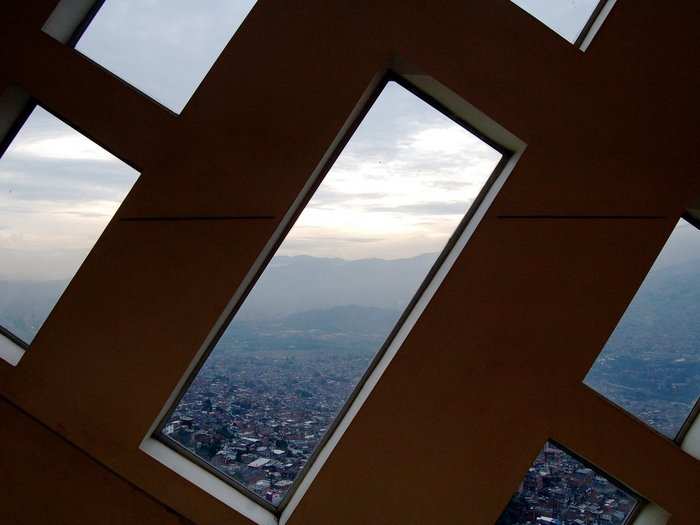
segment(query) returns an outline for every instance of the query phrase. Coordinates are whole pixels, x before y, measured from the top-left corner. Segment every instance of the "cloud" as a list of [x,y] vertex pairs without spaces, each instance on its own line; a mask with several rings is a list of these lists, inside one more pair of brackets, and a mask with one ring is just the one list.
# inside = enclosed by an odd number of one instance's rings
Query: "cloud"
[[115,160],[113,156],[105,150],[79,134],[67,134],[51,138],[32,141],[23,141],[13,148],[10,148],[10,153],[24,157],[69,160],[86,160],[106,162],[114,162]]
[[386,197],[386,194],[381,192],[359,192],[349,195],[347,192],[337,191],[327,185],[322,184],[314,195],[313,198],[312,206],[319,207],[330,206],[338,204],[347,204],[349,200],[367,202],[376,200],[380,200]]
[[[373,257],[391,259],[440,250],[497,164],[501,155],[470,133],[394,82],[390,82],[354,134],[280,248],[280,254],[299,255],[303,254],[352,259]],[[137,177],[136,172],[43,110],[37,110],[18,135],[12,149],[0,161],[0,205],[6,212],[1,246],[17,253],[57,253],[63,249],[86,254]],[[13,264],[19,269],[33,267],[15,258]],[[138,33],[143,28],[130,27],[129,31]],[[157,1],[143,9],[155,8]],[[158,31],[159,24],[147,29]]]
[[31,158],[23,159],[16,155],[6,155],[0,162],[0,196],[10,196],[17,201],[63,201],[72,202],[95,199],[106,200],[121,200],[137,177],[138,173],[126,166],[85,160],[80,161],[53,159]]
[[0,237],[0,254],[3,261],[2,275],[37,280],[53,278],[70,278],[92,246],[137,178],[138,173],[38,106],[32,113],[0,161],[0,210],[3,227]]
[[375,210],[394,213],[422,215],[464,215],[472,201],[471,199],[463,202],[456,201],[454,202],[429,202],[390,207],[379,207]]
[[30,201],[73,203],[89,201],[121,201],[139,174],[127,165],[42,108],[36,107],[0,161],[0,199],[11,199],[12,203],[30,207]]
[[460,221],[501,158],[501,154],[397,84],[389,82],[300,216],[281,248],[281,253],[319,255],[326,257],[361,258],[366,257],[393,258],[440,250]]
[[429,181],[427,184],[434,187],[445,190],[450,191],[462,190],[467,186],[473,186],[476,184],[473,182],[465,181],[443,180]]

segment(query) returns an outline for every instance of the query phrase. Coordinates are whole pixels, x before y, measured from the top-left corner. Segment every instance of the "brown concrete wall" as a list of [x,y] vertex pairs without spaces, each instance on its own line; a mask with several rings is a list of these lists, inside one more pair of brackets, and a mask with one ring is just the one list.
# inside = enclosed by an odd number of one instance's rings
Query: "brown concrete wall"
[[[697,132],[696,2],[619,1],[587,53],[582,53],[506,0],[341,2],[260,0],[181,115],[175,117],[89,61],[39,31],[54,2],[9,0],[0,7],[0,82],[16,82],[77,128],[141,170],[142,176],[17,368],[0,363],[0,393],[151,496],[199,524],[248,523],[245,519],[140,452],[137,446],[283,215],[350,118],[373,79],[391,64],[401,60],[439,81],[528,143],[528,149],[443,285],[295,513],[291,524],[493,523],[546,438],[554,438],[673,513],[673,524],[696,524],[700,463],[581,385],[582,380],[684,208],[699,195]],[[151,217],[227,216],[229,220],[121,221]]]
[[63,525],[121,525],[129,523],[142,525],[186,525],[191,523],[165,507],[141,490],[102,466],[79,449],[6,401],[0,398],[0,475],[2,490],[0,501],[0,523],[7,525],[36,525],[40,524]]

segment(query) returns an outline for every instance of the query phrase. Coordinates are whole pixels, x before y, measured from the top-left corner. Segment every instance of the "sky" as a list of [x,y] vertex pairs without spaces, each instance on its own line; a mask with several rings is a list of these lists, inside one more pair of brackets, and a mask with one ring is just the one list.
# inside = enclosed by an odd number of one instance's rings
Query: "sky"
[[349,259],[368,258],[392,259],[410,257],[424,253],[440,251],[494,170],[501,157],[500,153],[395,82],[389,82],[358,128],[297,221],[278,253],[285,255],[309,255]]
[[[396,258],[439,250],[493,169],[500,155],[475,137],[396,84],[389,84],[356,132],[278,253],[289,255],[305,254],[353,259],[369,257]],[[37,107],[0,162],[0,278],[45,280],[70,279],[139,174],[42,109]],[[209,0],[200,3],[189,0],[107,0],[77,45],[79,51],[175,111],[180,111],[254,4],[253,0]],[[584,25],[595,0],[516,0],[519,5],[527,7],[563,33]]]
[[72,277],[137,178],[137,172],[42,108],[37,106],[0,160],[0,279],[21,280],[63,280]]
[[202,80],[254,5],[256,0],[106,0],[76,46],[77,50],[175,112],[180,113]]
[[[399,258],[439,250],[491,173],[500,155],[469,133],[396,84],[388,86],[339,158],[279,253],[339,257],[353,259],[368,257]],[[138,173],[40,107],[35,110],[0,161],[0,279],[35,280],[70,279],[137,178]],[[183,107],[253,5],[253,1],[208,0],[204,10],[201,3],[188,0],[107,0],[79,41],[76,49],[175,111]]]
[[595,9],[600,0],[511,0],[517,5],[526,11],[559,34],[570,42],[575,42],[583,28]]
[[661,272],[668,268],[689,263],[695,261],[700,265],[700,230],[683,219],[679,220],[674,229],[654,263],[649,273]]

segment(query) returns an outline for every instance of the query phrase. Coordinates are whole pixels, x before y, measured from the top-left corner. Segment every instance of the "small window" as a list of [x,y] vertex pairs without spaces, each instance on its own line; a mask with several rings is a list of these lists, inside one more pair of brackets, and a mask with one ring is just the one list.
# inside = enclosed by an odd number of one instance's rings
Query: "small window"
[[560,35],[571,43],[580,43],[586,35],[587,31],[607,0],[511,0],[517,5]]
[[682,218],[676,226],[659,256],[585,379],[586,384],[666,436],[675,438],[697,402],[700,391],[700,231]]
[[[186,0],[105,0],[75,44],[75,49],[176,113],[182,110],[224,48],[254,5],[256,0],[209,0],[205,2]],[[59,5],[52,18],[66,18],[69,7]],[[55,23],[45,25],[45,31],[58,38],[53,28],[59,24]]]
[[32,341],[59,298],[138,177],[137,172],[38,105],[33,110],[0,159],[0,326],[3,334],[25,348]]
[[518,489],[495,525],[545,525],[590,524],[624,525],[637,507],[640,501],[626,489],[617,484],[588,464],[552,442],[547,442],[527,472]]
[[395,81],[387,83],[338,158],[297,219],[206,358],[163,421],[155,436],[272,510],[282,509],[307,467],[389,342],[426,282],[465,225],[468,213],[486,190],[504,154]]

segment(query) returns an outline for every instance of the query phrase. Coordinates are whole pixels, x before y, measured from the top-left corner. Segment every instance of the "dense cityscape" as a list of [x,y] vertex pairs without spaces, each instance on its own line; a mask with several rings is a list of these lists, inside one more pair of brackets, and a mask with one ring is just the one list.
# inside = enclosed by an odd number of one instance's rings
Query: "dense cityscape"
[[[224,335],[163,427],[162,433],[166,440],[173,440],[226,476],[275,506],[281,502],[348,398],[399,315],[398,311],[354,306],[312,311],[266,322],[235,321]],[[603,477],[553,445],[548,443],[527,474],[498,525],[620,525],[636,501]]]
[[[247,299],[248,309],[227,330],[162,429],[163,439],[178,443],[220,472],[273,505],[279,505],[323,437],[400,315],[399,305],[407,304],[411,290],[430,263],[430,258],[359,261],[304,257],[279,259],[261,282],[265,285]],[[650,276],[585,379],[588,385],[668,437],[674,436],[689,414],[700,390],[700,326],[695,321],[699,312],[700,269],[693,263]],[[574,460],[551,452],[544,468],[537,467],[546,460],[541,454],[502,519],[502,524],[615,525],[629,497],[612,491],[600,476],[584,476]],[[51,305],[56,296],[54,282],[23,286],[19,283],[6,283],[8,293],[0,295],[0,320],[19,335],[40,324],[35,304]],[[279,290],[312,310],[295,311],[275,293]],[[302,275],[314,275],[319,286],[310,286]],[[345,305],[328,304],[328,297]]]
[[636,357],[609,351],[601,355],[586,379],[586,383],[607,398],[669,438],[674,438],[692,410],[697,398],[700,381],[700,355],[689,354],[688,358],[655,356],[651,357]]
[[371,359],[371,354],[357,353],[345,355],[299,352],[292,355],[283,352],[258,355],[254,352],[217,350],[196,378],[163,430],[164,434],[273,505],[278,505],[356,385]]
[[[217,346],[163,428],[164,439],[174,441],[274,506],[280,503],[321,440],[401,313],[395,306],[407,303],[410,289],[431,261],[419,258],[393,261],[348,261],[307,257],[280,259],[257,294],[249,297],[245,321],[235,321]],[[585,383],[669,437],[674,436],[693,407],[700,382],[700,331],[697,324],[700,271],[694,264],[650,276],[586,378]],[[592,511],[572,523],[580,525],[616,524],[606,516],[616,516],[598,498],[601,481],[594,476],[591,490],[572,490],[571,463],[563,458],[559,464],[566,474],[556,477],[557,464],[550,461],[546,470],[535,468],[526,475],[537,483],[525,483],[506,513],[513,523],[553,523],[557,519],[564,525],[572,514],[563,515],[555,508],[547,509],[546,501],[575,500],[577,508],[594,504],[606,511],[599,515]],[[34,283],[31,287],[6,284],[8,293],[0,295],[0,316],[2,324],[23,335],[24,327],[38,326],[35,304],[52,304],[56,297],[54,283]],[[286,294],[315,310],[291,311],[273,292],[285,286]],[[310,287],[300,275],[315,275],[323,287]],[[329,289],[335,299],[342,298],[347,306],[326,304]],[[346,304],[366,300],[365,306]]]
[[628,494],[588,467],[551,443],[547,443],[526,474],[518,490],[499,519],[496,525],[622,525],[634,509],[636,502],[635,498]]

